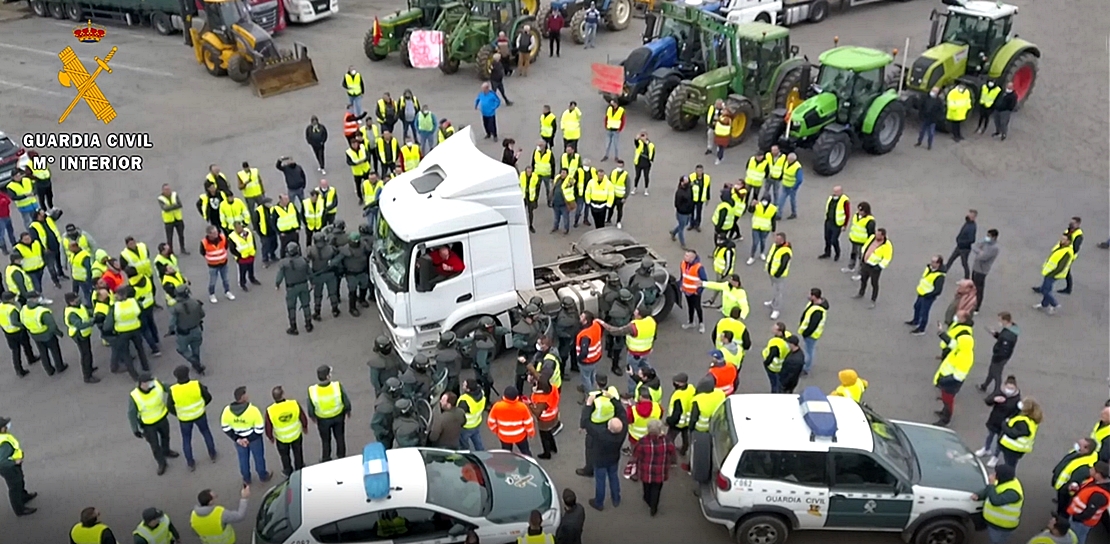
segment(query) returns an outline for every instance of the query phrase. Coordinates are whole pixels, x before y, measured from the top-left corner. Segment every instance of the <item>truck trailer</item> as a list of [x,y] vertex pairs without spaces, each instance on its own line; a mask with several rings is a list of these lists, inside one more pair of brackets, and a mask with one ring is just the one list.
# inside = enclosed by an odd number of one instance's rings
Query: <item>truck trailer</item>
[[[663,320],[679,300],[676,278],[667,272],[664,259],[653,249],[637,242],[618,228],[590,230],[566,254],[549,264],[534,266],[525,207],[516,170],[482,153],[475,145],[469,126],[433,148],[416,169],[389,180],[379,194],[371,272],[380,317],[402,359],[410,362],[417,353],[433,353],[441,332],[452,331],[463,337],[478,327],[479,318],[490,316],[503,326],[511,326],[509,312],[540,296],[546,312],[556,309],[565,296],[574,300],[580,311],[596,312],[607,274],[618,273],[624,285],[646,259],[655,263],[651,274],[660,293],[649,309],[656,319]],[[435,269],[432,254],[445,248],[463,261],[463,272],[443,277]]]
[[[28,0],[31,11],[41,17],[53,17],[57,19],[67,19],[80,23],[91,19],[120,21],[128,25],[149,25],[160,34],[169,35],[184,30],[184,19],[185,11],[181,2],[194,0]],[[271,34],[279,32],[285,28],[285,11],[282,0],[248,0],[252,20]],[[290,2],[300,2],[309,3],[309,0],[283,0]],[[197,1],[197,9],[204,9]],[[325,0],[331,2],[338,0]]]

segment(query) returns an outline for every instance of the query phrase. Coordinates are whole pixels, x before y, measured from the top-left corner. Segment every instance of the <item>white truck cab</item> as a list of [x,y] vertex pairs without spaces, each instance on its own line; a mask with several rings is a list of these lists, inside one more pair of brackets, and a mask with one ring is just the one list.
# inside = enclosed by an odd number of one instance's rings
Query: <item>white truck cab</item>
[[974,500],[973,494],[983,495],[987,485],[987,471],[955,432],[939,427],[883,418],[849,398],[826,395],[813,386],[798,395],[774,394],[732,394],[714,415],[710,424],[709,473],[699,492],[702,511],[707,520],[727,527],[739,544],[783,544],[792,531],[817,530],[872,531],[899,533],[905,542],[914,544],[963,543],[982,512],[983,500]]
[[284,4],[285,12],[289,22],[302,24],[309,23],[325,18],[329,17],[338,12],[339,9],[338,0],[281,0]]
[[[509,312],[536,295],[544,300],[544,309],[557,308],[562,297],[572,297],[582,310],[596,311],[606,275],[615,272],[626,282],[643,260],[651,258],[655,263],[653,275],[661,293],[650,309],[657,320],[664,318],[679,297],[675,280],[667,273],[663,258],[619,230],[610,228],[593,230],[584,235],[571,253],[551,263],[534,267],[526,213],[517,170],[482,153],[474,144],[472,131],[468,126],[438,145],[422,159],[418,167],[387,182],[378,196],[379,208],[371,270],[379,312],[399,354],[409,362],[417,352],[433,352],[441,332],[452,331],[462,337],[476,328],[478,319],[488,316],[509,327]],[[463,262],[461,272],[446,274],[435,265],[445,247],[447,254]]]

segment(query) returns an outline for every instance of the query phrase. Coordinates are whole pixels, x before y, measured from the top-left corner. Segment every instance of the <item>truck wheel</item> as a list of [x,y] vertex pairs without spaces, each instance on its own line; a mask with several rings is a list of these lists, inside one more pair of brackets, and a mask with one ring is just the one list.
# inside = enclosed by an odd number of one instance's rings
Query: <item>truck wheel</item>
[[818,0],[811,5],[809,16],[809,22],[814,23],[822,22],[829,15],[829,3],[825,0]]
[[804,101],[802,85],[803,68],[799,67],[789,71],[782,79],[779,83],[775,96],[775,108],[781,108],[789,111]]
[[763,12],[756,16],[755,21],[764,23],[769,24],[771,23],[771,16],[768,12]]
[[571,17],[569,26],[571,30],[571,35],[574,42],[580,45],[585,43],[585,27],[586,9],[580,9]]
[[903,131],[905,122],[905,111],[900,102],[892,101],[883,108],[876,120],[871,133],[865,135],[862,139],[862,146],[865,151],[874,155],[881,155],[891,152],[899,141]]
[[400,42],[399,47],[399,54],[402,65],[408,68],[412,68],[411,59],[409,53],[409,47],[410,37],[407,33]]
[[34,14],[40,17],[45,17],[49,16],[49,11],[44,1],[45,0],[30,0],[30,6]]
[[[483,316],[473,316],[458,324],[452,329],[458,338],[463,338],[479,328],[479,321]],[[497,348],[494,353],[494,359],[501,355],[505,351],[504,342],[497,342]],[[465,363],[473,363],[468,358]],[[494,317],[495,322],[500,324],[496,317]]]
[[681,83],[681,79],[677,76],[673,75],[665,78],[653,78],[648,87],[646,93],[646,100],[648,104],[650,114],[652,119],[661,120],[666,119],[667,105],[669,97],[676,87]]
[[546,27],[546,22],[551,13],[551,9],[550,4],[539,8],[536,18],[536,24],[540,26],[540,31],[543,38],[549,38],[549,33]]
[[1017,95],[1015,111],[1019,111],[1035,86],[1039,65],[1038,58],[1030,52],[1024,52],[1011,60],[999,83],[1004,87],[1007,82],[1012,82],[1014,86],[1014,91]]
[[479,78],[484,81],[489,79],[492,70],[493,58],[495,51],[490,45],[484,45],[478,52],[475,59],[475,63]]
[[66,19],[66,15],[64,6],[60,3],[56,2],[52,2],[48,4],[48,5],[51,16],[56,19]]
[[777,145],[785,133],[786,129],[786,123],[784,118],[777,115],[764,119],[758,133],[757,143],[758,149],[762,152],[768,152],[772,146]]
[[756,515],[745,519],[738,525],[735,531],[735,540],[737,544],[782,544],[786,542],[789,534],[789,527],[780,517],[772,515]]
[[171,20],[168,15],[159,11],[157,11],[151,14],[151,24],[155,31],[161,35],[172,35],[175,31]]
[[733,147],[743,142],[750,132],[751,127],[755,119],[756,113],[754,105],[745,98],[740,98],[730,97],[727,101],[727,107],[731,117],[731,129],[730,134],[729,147]]
[[206,69],[211,75],[218,77],[228,75],[226,68],[222,64],[220,52],[210,44],[206,43],[202,45],[202,59]]
[[817,138],[813,147],[814,159],[814,171],[818,174],[825,176],[835,175],[843,169],[847,162],[852,143],[849,135],[843,132],[833,132],[825,129]]
[[68,18],[72,21],[83,21],[83,10],[79,4],[73,2],[69,2],[64,5],[65,12]]
[[688,131],[694,128],[698,122],[698,116],[693,115],[683,112],[682,107],[686,101],[687,97],[686,89],[680,85],[675,87],[667,99],[665,107],[665,118],[668,124],[673,130],[680,131]]
[[370,60],[375,62],[383,60],[387,57],[387,55],[378,53],[373,43],[374,37],[373,28],[367,31],[364,37],[364,53]]
[[241,55],[237,53],[230,56],[227,63],[227,73],[230,79],[238,83],[245,83],[249,80],[251,71],[251,64]]
[[912,544],[964,544],[967,539],[967,530],[965,525],[962,521],[952,518],[944,518],[927,522],[920,526],[913,536]]
[[629,25],[632,13],[632,6],[630,0],[611,0],[611,4],[605,15],[606,19],[606,27],[611,31],[618,31],[626,29]]
[[676,303],[676,299],[675,290],[670,288],[664,288],[661,299],[657,301],[651,312],[653,318],[659,321],[665,320],[673,308]]

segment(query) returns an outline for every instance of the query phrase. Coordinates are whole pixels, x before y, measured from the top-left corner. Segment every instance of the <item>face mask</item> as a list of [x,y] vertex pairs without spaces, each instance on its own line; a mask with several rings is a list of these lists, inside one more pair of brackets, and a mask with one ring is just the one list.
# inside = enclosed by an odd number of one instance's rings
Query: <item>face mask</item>
[[353,69],[349,71],[349,74],[353,75],[357,72]]
[[543,348],[538,342],[535,346],[536,350],[539,351],[543,351]]
[[1020,400],[1017,404],[1018,411],[1019,410],[1023,410],[1024,406],[1023,402],[1021,401]]
[[1073,451],[1077,451],[1076,452],[1080,451],[1080,444],[1078,443],[1074,443],[1073,446]]
[[984,237],[984,241],[989,243],[991,241],[991,237],[987,236],[988,237]]
[[1002,392],[1007,395],[1011,395],[1015,393],[1016,392],[1016,388],[1012,387],[1004,387],[1003,389],[1002,387]]

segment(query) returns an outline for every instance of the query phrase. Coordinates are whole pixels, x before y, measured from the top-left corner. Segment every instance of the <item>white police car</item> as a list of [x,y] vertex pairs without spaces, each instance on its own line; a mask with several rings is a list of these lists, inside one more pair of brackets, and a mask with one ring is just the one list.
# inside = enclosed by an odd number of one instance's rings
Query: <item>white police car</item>
[[430,448],[403,448],[386,450],[377,442],[365,447],[362,457],[353,456],[308,467],[293,473],[288,480],[268,491],[258,513],[253,542],[259,544],[409,543],[416,544],[440,544],[463,543],[467,530],[474,529],[482,543],[513,543],[526,532],[530,514],[534,509],[542,512],[545,527],[553,533],[561,520],[561,512],[553,483],[545,471],[532,460],[507,451],[459,452]]
[[711,420],[708,456],[698,455],[708,469],[699,493],[703,514],[709,521],[726,526],[739,544],[784,544],[792,531],[813,530],[878,531],[900,533],[904,541],[914,544],[962,544],[981,515],[983,503],[971,497],[987,488],[987,470],[954,432],[940,427],[902,421],[886,420],[847,397],[827,396],[812,386],[799,395],[769,394],[742,394],[730,396]]

